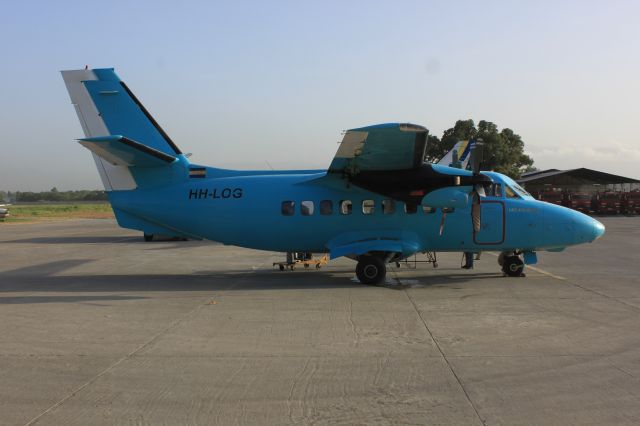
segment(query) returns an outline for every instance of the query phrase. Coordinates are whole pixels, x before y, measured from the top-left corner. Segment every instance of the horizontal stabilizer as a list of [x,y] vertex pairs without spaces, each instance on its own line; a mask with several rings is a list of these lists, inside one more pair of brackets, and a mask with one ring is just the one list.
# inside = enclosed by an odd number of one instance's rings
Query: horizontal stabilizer
[[108,136],[94,137],[79,139],[79,143],[110,163],[117,166],[140,167],[156,167],[165,166],[176,161],[177,157],[173,156],[120,135],[110,135]]

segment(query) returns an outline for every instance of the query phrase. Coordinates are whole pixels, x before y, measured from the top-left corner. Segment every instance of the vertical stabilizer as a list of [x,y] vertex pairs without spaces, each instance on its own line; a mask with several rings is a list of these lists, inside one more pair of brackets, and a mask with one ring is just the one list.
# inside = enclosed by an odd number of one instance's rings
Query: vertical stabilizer
[[[85,137],[94,137],[108,135],[109,132],[90,96],[84,85],[85,81],[94,81],[98,79],[93,70],[72,70],[61,72],[73,105],[75,109],[82,127]],[[106,191],[119,190],[130,190],[136,188],[136,184],[130,172],[127,167],[113,165],[93,153],[94,159],[104,187]]]
[[[122,140],[127,140],[139,146],[143,145],[152,151],[174,157],[182,154],[178,148],[127,86],[115,73],[112,69],[86,69],[62,71],[62,75],[86,138],[105,138],[109,136],[117,136]],[[138,186],[130,169],[125,165],[115,165],[94,153],[94,158],[106,191],[134,189]]]
[[453,148],[442,157],[437,163],[446,166],[464,169],[468,169],[471,151],[477,142],[471,138],[470,140],[460,141],[455,144]]

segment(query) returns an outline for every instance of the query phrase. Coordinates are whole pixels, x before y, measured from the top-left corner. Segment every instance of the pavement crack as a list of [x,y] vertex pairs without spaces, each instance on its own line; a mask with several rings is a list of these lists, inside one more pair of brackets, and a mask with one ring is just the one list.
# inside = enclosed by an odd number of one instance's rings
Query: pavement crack
[[310,362],[312,358],[308,357],[301,371],[297,376],[291,386],[289,392],[288,396],[287,401],[288,414],[289,420],[295,424],[293,420],[292,406],[294,390],[300,381],[304,376]]
[[354,334],[354,342],[355,346],[358,346],[360,339],[359,333],[357,331],[355,324],[353,320],[353,301],[351,297],[350,296],[349,303],[349,312],[348,319],[351,326],[352,333]]
[[185,320],[195,315],[204,305],[199,302],[195,307],[160,331],[130,352],[120,358],[87,381],[72,391],[64,397],[44,410],[25,424],[25,426],[29,426],[34,424],[39,421],[42,417],[59,407],[86,388],[108,373],[119,365],[135,356],[138,353],[156,341],[159,337],[178,326]]
[[611,365],[617,370],[630,377],[635,379],[636,378],[633,374],[618,366],[612,363]]
[[486,425],[486,421],[481,416],[477,408],[471,398],[462,381],[455,371],[452,365],[443,351],[437,340],[428,326],[425,320],[414,301],[407,290],[408,289],[404,289],[404,293],[424,326],[425,329],[431,338],[450,371],[456,380],[470,405],[474,411],[478,419],[482,425]]

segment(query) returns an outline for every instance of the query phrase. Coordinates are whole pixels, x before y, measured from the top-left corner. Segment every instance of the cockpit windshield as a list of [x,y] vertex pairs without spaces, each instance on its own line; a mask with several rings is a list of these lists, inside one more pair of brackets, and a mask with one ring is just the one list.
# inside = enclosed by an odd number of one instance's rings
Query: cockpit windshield
[[516,193],[509,185],[505,186],[505,193],[507,198],[520,198]]
[[531,197],[531,195],[523,188],[516,183],[514,182],[510,184],[510,185],[518,194],[524,197]]
[[527,191],[510,178],[501,174],[490,172],[483,172],[486,176],[490,177],[493,182],[483,184],[486,196],[502,198],[501,197],[505,196],[508,198],[524,198],[529,199],[533,198]]

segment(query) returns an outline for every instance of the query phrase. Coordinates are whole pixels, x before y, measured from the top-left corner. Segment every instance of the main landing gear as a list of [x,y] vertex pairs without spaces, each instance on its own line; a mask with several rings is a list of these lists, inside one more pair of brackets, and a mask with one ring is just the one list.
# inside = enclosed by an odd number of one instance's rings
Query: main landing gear
[[356,268],[356,273],[357,277],[361,283],[369,285],[378,284],[384,282],[386,275],[386,266],[384,261],[380,257],[373,255],[363,255],[358,257],[358,262]]
[[524,277],[524,262],[518,252],[504,252],[499,255],[498,259],[498,263],[502,268],[503,273],[507,276],[516,277]]

